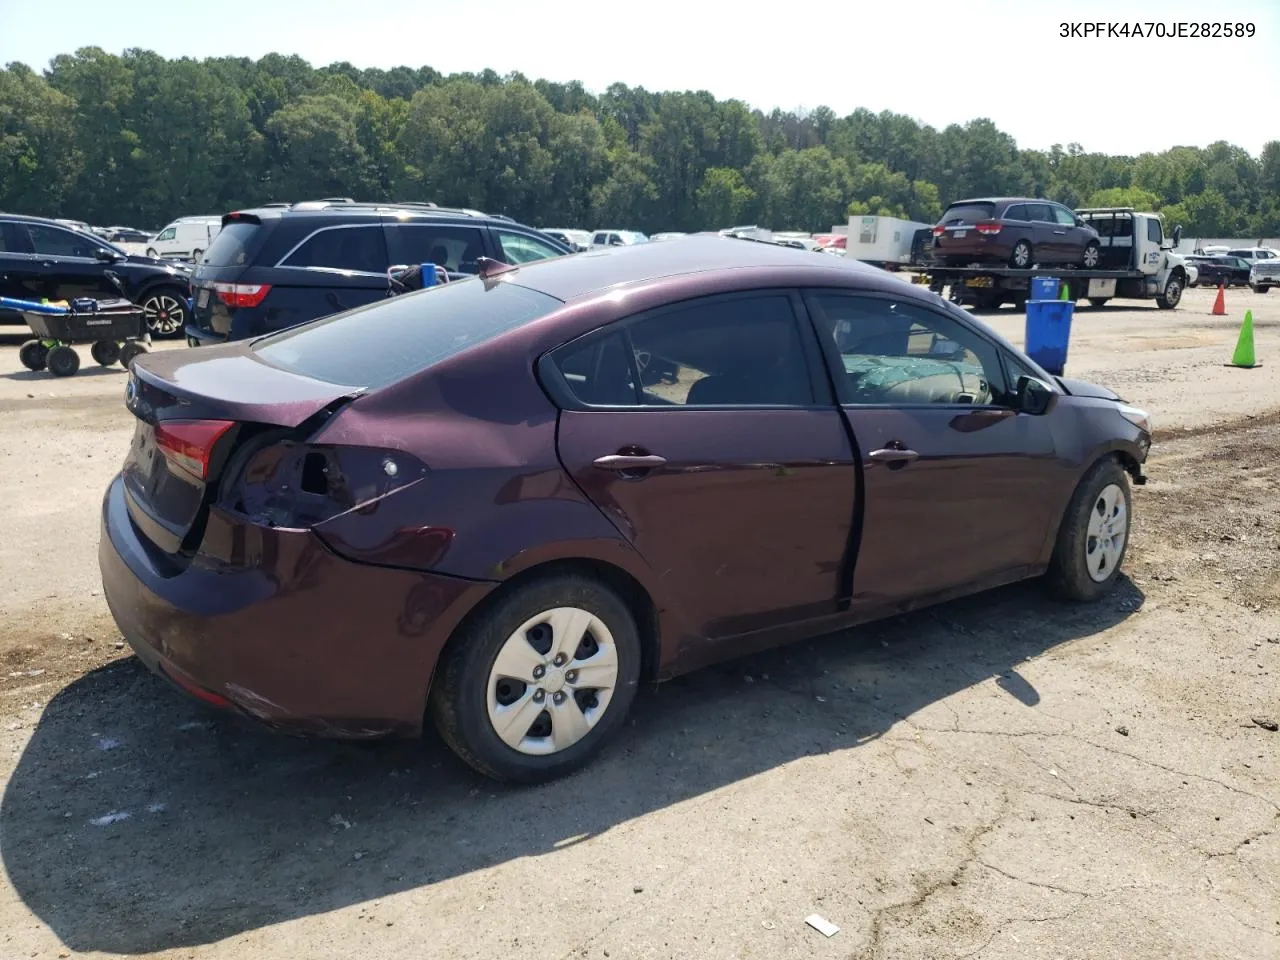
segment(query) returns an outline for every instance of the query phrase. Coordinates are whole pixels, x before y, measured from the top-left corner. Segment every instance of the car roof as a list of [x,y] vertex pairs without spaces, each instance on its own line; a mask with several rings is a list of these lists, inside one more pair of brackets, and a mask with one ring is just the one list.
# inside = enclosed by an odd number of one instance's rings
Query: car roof
[[852,279],[869,288],[894,284],[905,293],[919,292],[911,285],[864,263],[820,256],[812,251],[765,242],[706,234],[697,234],[684,238],[680,244],[640,244],[596,250],[524,264],[504,272],[511,281],[568,302],[614,287],[743,268],[772,268],[782,272],[811,272],[847,282]]
[[498,224],[532,229],[507,217],[464,208],[447,208],[424,204],[304,202],[306,206],[241,208],[225,215],[223,219],[240,215],[253,216],[264,222],[268,220],[301,219],[319,220],[378,221],[389,218],[404,220],[438,221]]
[[1005,204],[1025,202],[1048,203],[1055,203],[1057,202],[1041,198],[1017,197],[975,197],[956,201],[948,205],[951,207],[968,204],[984,203],[995,204]]
[[[70,223],[54,218],[50,218],[28,215],[5,213],[0,212],[0,216],[6,219],[24,222],[61,227],[65,229],[75,229],[68,224]],[[78,224],[81,221],[73,221]]]

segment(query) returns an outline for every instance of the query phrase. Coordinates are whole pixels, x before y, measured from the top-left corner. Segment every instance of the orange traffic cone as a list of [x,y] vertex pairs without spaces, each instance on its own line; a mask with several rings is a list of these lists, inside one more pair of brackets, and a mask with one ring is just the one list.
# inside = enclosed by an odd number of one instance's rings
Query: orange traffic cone
[[1226,316],[1224,294],[1224,284],[1220,282],[1217,296],[1211,314],[1215,316]]

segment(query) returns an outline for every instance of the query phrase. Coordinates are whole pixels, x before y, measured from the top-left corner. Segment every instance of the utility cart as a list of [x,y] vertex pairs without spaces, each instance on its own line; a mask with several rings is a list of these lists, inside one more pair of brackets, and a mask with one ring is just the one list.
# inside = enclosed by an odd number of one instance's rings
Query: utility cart
[[134,358],[150,350],[150,339],[142,308],[124,299],[110,300],[79,299],[65,304],[51,304],[0,297],[0,307],[20,312],[36,336],[21,346],[18,357],[25,368],[34,371],[46,369],[56,377],[73,376],[80,368],[80,358],[72,344],[91,344],[91,356],[100,365],[106,367],[118,363],[127,369]]

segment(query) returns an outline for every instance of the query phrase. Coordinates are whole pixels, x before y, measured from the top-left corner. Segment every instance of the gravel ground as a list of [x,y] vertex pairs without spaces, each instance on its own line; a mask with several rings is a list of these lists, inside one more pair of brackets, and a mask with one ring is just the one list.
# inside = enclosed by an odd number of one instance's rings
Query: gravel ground
[[[1280,297],[1229,292],[1227,319],[1208,316],[1212,294],[1195,290],[1174,313],[1143,305],[1079,310],[1067,372],[1111,386],[1154,413],[1159,432],[1146,487],[1137,489],[1129,577],[1109,599],[1091,607],[1058,605],[1029,583],[688,676],[640,696],[633,723],[592,768],[555,785],[504,791],[471,775],[438,744],[343,745],[287,739],[214,717],[163,687],[124,652],[101,598],[96,569],[97,503],[129,440],[122,372],[90,369],[65,382],[17,371],[16,336],[0,337],[0,780],[0,957],[141,956],[184,958],[578,958],[1079,958],[1280,958],[1280,687],[1280,376]],[[1225,368],[1245,306],[1253,307],[1261,370]],[[1021,317],[1005,309],[987,320],[1017,341]],[[803,922],[816,912],[842,928],[828,940]]]

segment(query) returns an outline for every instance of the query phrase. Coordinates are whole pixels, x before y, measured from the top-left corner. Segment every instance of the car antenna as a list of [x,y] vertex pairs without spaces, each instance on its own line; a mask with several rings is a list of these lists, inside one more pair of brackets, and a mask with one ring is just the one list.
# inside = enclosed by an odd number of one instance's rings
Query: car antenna
[[482,278],[489,278],[513,269],[511,265],[487,257],[481,256],[476,259],[477,273]]

